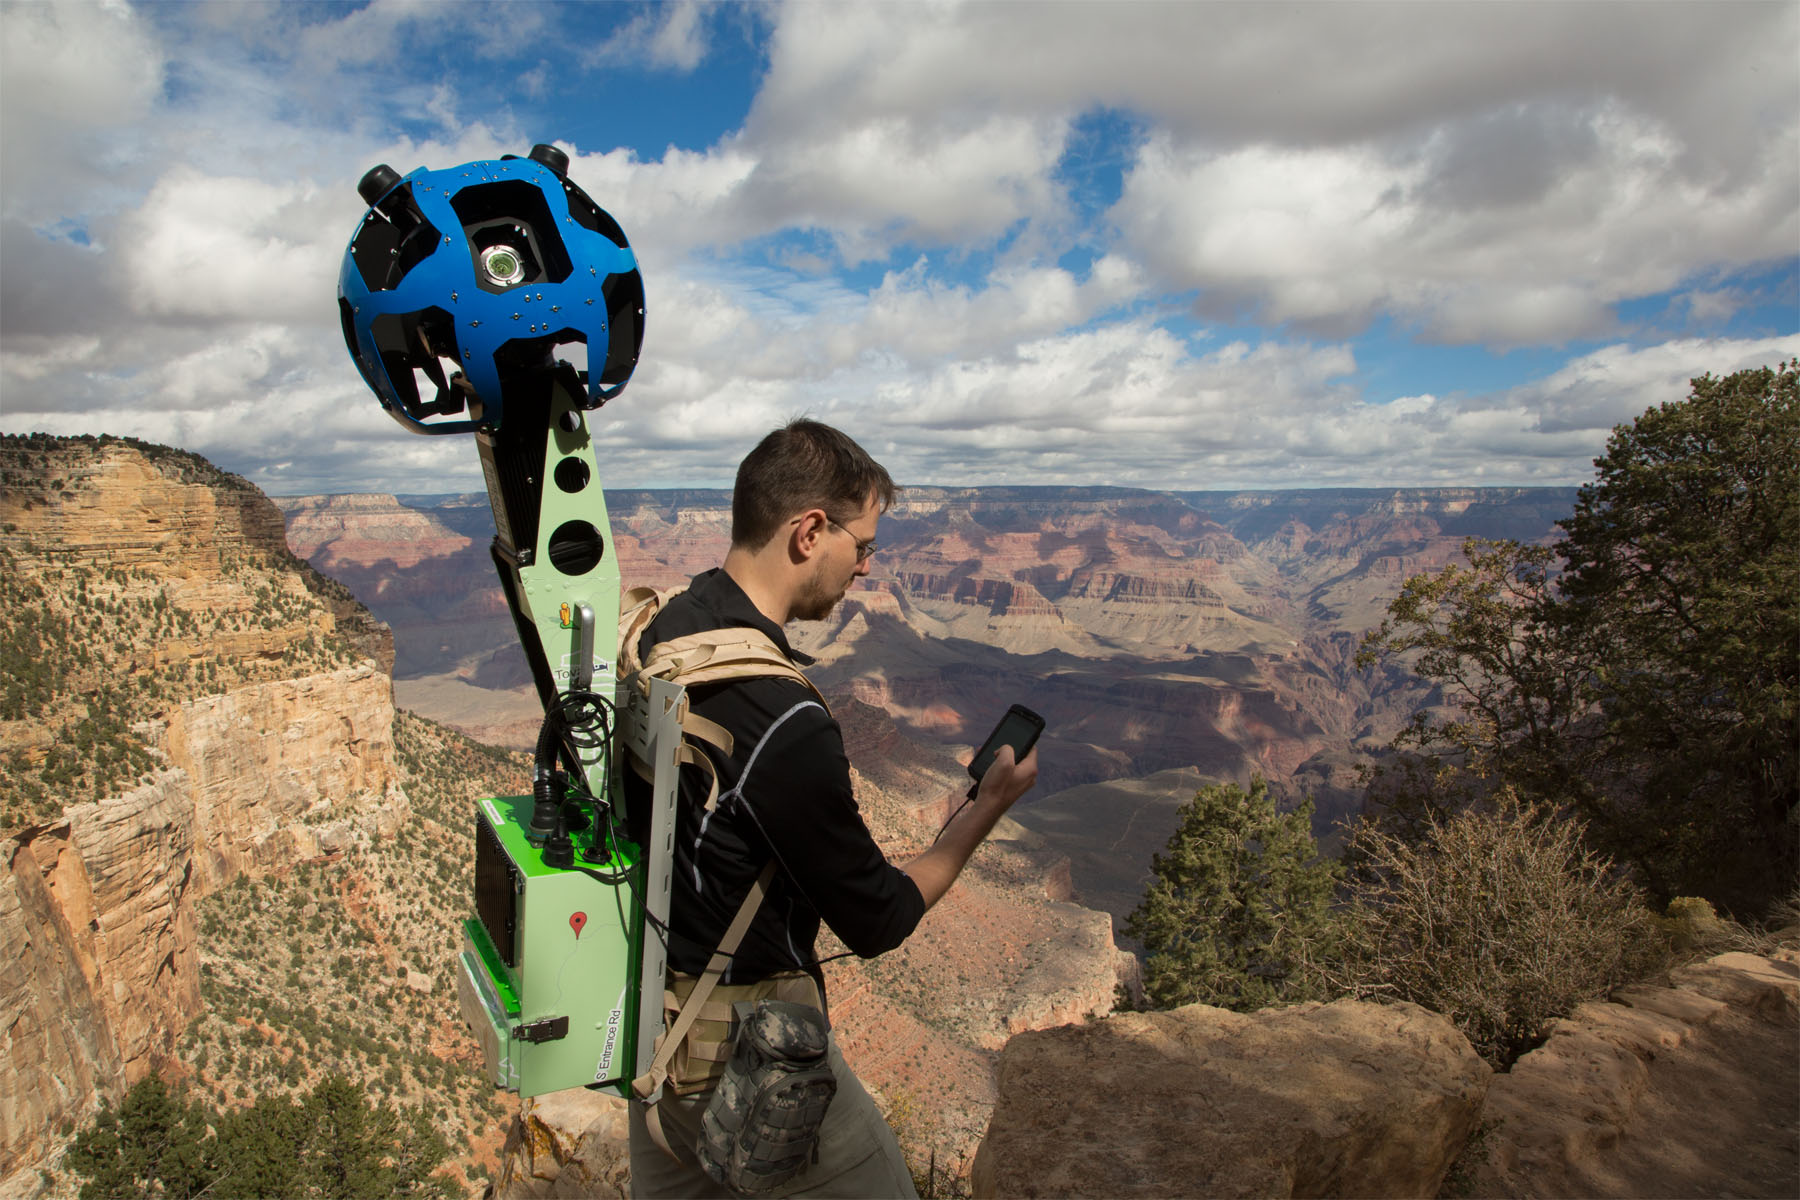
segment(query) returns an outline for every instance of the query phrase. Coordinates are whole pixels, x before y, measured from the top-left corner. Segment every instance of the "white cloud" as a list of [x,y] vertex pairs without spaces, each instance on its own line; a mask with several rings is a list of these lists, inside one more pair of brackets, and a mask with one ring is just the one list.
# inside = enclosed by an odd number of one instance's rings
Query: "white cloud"
[[1054,226],[1069,220],[1055,173],[1074,117],[1105,105],[1145,115],[1155,131],[1140,151],[1114,219],[1134,256],[1169,286],[1205,288],[1203,312],[1244,311],[1336,335],[1390,312],[1439,340],[1508,346],[1595,336],[1609,330],[1618,301],[1670,289],[1720,263],[1735,267],[1788,257],[1800,240],[1800,64],[1800,9],[1787,5],[1710,6],[1571,3],[1525,9],[1497,4],[919,5],[792,5],[783,9],[770,42],[770,68],[741,142],[759,161],[747,197],[829,231],[853,263],[898,242],[995,241],[1021,221]]
[[[1686,392],[1686,377],[1794,355],[1793,337],[1625,344],[1616,307],[1678,288],[1668,319],[1704,331],[1768,305],[1739,269],[1792,259],[1800,238],[1800,8],[1790,5],[869,4],[793,5],[773,11],[765,73],[742,128],[720,127],[707,150],[575,147],[571,175],[620,220],[640,257],[650,307],[643,360],[629,390],[595,419],[607,485],[723,483],[759,433],[801,410],[841,423],[914,482],[1108,482],[1170,487],[1581,480],[1612,424]],[[530,141],[512,104],[545,94],[582,106],[603,92],[544,51],[579,52],[563,23],[576,9],[381,2],[367,6],[0,7],[3,280],[0,287],[0,427],[134,434],[189,446],[280,491],[479,488],[468,439],[411,437],[387,418],[353,371],[333,318],[334,277],[357,216],[354,181],[378,160],[403,171],[519,151]],[[1344,336],[1382,320],[1442,342],[1516,347],[1618,338],[1518,389],[1473,396],[1455,377],[1404,378],[1385,404]],[[623,15],[607,53],[703,82],[719,10],[681,3]],[[1085,170],[1096,125],[1134,131],[1103,149],[1123,176]],[[504,17],[507,39],[479,36]]]
[[683,72],[695,71],[710,49],[705,11],[696,0],[672,0],[638,14],[612,34],[606,41],[582,54],[582,61],[589,66],[646,65]]
[[141,312],[158,317],[211,321],[262,321],[278,318],[305,323],[332,322],[336,313],[330,302],[346,236],[342,223],[347,206],[339,195],[324,197],[316,186],[302,182],[205,176],[184,167],[164,176],[121,225],[118,252],[129,302]]
[[1681,339],[1641,348],[1613,345],[1572,360],[1542,380],[1515,390],[1512,397],[1526,405],[1536,415],[1536,427],[1548,434],[1564,431],[1610,431],[1615,425],[1629,422],[1654,405],[1687,397],[1690,380],[1702,374],[1724,375],[1744,369],[1768,366],[1800,356],[1800,336],[1756,339]]
[[770,70],[749,123],[754,131],[832,121],[853,125],[900,110],[926,121],[948,112],[1073,113],[1098,105],[1140,111],[1183,142],[1347,145],[1416,133],[1542,96],[1558,102],[1610,95],[1672,126],[1702,159],[1760,162],[1771,98],[1789,100],[1798,70],[1791,52],[1800,34],[1800,16],[1791,5],[1650,4],[1581,0],[1529,7],[1466,2],[1325,4],[1241,1],[1205,4],[787,4],[780,9],[769,51]]
[[642,264],[674,264],[698,247],[725,244],[771,231],[769,224],[747,220],[739,200],[743,186],[757,165],[754,158],[728,142],[704,153],[669,147],[660,160],[644,161],[628,148],[597,154],[572,153],[569,174],[602,206],[617,217]]
[[0,212],[36,224],[65,218],[87,192],[111,189],[111,177],[137,150],[118,131],[146,114],[160,93],[165,65],[163,52],[141,18],[124,4],[13,4],[0,5],[0,173],[6,180]]
[[1067,137],[1064,120],[990,116],[926,126],[904,117],[882,118],[861,124],[815,129],[809,136],[766,148],[745,186],[744,203],[770,227],[819,228],[831,233],[842,259],[851,264],[884,259],[896,243],[946,244],[995,242],[1017,222],[1054,213],[1057,192],[1048,179]]
[[1527,183],[1473,180],[1456,130],[1440,130],[1415,153],[1399,156],[1372,144],[1346,148],[1285,148],[1257,145],[1219,151],[1177,144],[1165,133],[1144,143],[1113,215],[1134,255],[1173,287],[1199,287],[1203,311],[1253,310],[1266,320],[1337,332],[1353,330],[1387,311],[1438,340],[1507,346],[1560,343],[1608,332],[1615,303],[1668,290],[1701,270],[1781,259],[1800,241],[1800,181],[1772,172],[1761,187],[1742,188],[1686,178],[1683,149],[1665,129],[1614,105],[1605,105],[1562,140],[1580,153]]

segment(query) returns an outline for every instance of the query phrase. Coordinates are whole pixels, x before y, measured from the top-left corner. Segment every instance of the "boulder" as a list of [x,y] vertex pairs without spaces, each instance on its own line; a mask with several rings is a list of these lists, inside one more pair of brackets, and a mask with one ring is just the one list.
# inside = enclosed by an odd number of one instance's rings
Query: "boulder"
[[1342,1000],[1241,1014],[1197,1004],[1168,1012],[1116,1014],[1100,1021],[1015,1036],[1000,1055],[998,1103],[973,1167],[972,1182],[976,1196],[1035,1197],[1434,1196],[1479,1116],[1491,1071],[1447,1019],[1417,1006]]
[[1800,1011],[1800,972],[1796,972],[1793,962],[1741,952],[1727,952],[1705,961],[1676,968],[1671,974],[1676,986],[1771,1019],[1793,1018]]
[[1476,1141],[1465,1159],[1469,1195],[1502,1197],[1685,1195],[1793,1196],[1800,1173],[1800,1040],[1796,1017],[1800,970],[1790,961],[1734,952],[1674,969],[1668,987],[1642,983],[1615,990],[1608,1002],[1588,1002],[1552,1025],[1547,1040],[1493,1079]]
[[493,1200],[549,1200],[566,1197],[627,1197],[630,1179],[628,1102],[622,1098],[580,1087],[524,1100],[502,1150],[500,1172],[492,1193]]

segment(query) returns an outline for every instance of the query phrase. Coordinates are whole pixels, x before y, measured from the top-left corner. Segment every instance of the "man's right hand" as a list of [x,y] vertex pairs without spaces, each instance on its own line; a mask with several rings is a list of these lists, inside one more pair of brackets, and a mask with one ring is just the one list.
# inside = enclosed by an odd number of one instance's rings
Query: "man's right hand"
[[1003,814],[1025,793],[1035,785],[1038,771],[1037,749],[1034,745],[1023,761],[1015,762],[1013,746],[1001,746],[979,784],[977,803],[983,806],[993,806],[996,816]]
[[1035,784],[1038,768],[1036,747],[1021,761],[1015,762],[1013,747],[1002,747],[980,782],[974,802],[966,805],[952,817],[933,846],[907,864],[904,869],[917,885],[929,909],[949,890],[967,861],[1004,813]]

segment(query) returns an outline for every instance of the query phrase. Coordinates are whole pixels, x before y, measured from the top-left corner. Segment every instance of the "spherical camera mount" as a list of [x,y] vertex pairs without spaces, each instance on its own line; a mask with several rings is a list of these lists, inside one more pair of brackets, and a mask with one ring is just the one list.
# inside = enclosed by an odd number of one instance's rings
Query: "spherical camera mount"
[[644,292],[635,257],[616,221],[567,176],[568,156],[554,146],[539,143],[525,158],[509,155],[435,171],[419,168],[402,177],[385,163],[370,169],[357,186],[369,208],[347,245],[339,279],[339,308],[346,345],[362,376],[387,411],[407,429],[431,435],[500,429],[505,423],[509,394],[553,371],[573,372],[578,407],[595,409],[622,391],[637,362],[643,334]]

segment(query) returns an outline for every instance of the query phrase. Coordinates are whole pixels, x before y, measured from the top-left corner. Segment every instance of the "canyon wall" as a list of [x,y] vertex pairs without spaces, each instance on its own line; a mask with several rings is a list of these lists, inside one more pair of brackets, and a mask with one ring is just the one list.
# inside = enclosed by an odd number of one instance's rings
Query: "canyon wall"
[[408,803],[395,778],[389,680],[371,665],[304,678],[260,684],[175,706],[159,741],[172,764],[147,783],[101,801],[69,806],[60,820],[18,830],[0,842],[0,956],[17,966],[0,986],[0,1019],[7,1051],[0,1073],[0,1175],[51,1150],[59,1128],[88,1121],[102,1099],[116,1100],[131,1083],[169,1066],[176,1041],[201,1005],[193,906],[204,894],[242,874],[259,875],[394,835],[408,817]]
[[288,553],[281,514],[261,492],[191,456],[123,440],[9,438],[0,443],[0,548],[9,578],[5,631],[12,649],[28,634],[45,660],[8,666],[34,686],[9,692],[0,722],[0,755],[5,755],[7,818],[0,842],[0,956],[11,965],[0,988],[0,1177],[36,1160],[137,1079],[171,1066],[176,1041],[201,1004],[194,904],[236,877],[262,875],[393,835],[409,814],[395,763],[388,632],[346,593]]
[[[1190,765],[1217,779],[1262,772],[1280,783],[1319,753],[1384,739],[1417,698],[1403,678],[1356,671],[1350,651],[1408,574],[1453,562],[1466,535],[1546,539],[1573,504],[1572,489],[1462,489],[1170,494],[1114,488],[907,488],[882,523],[880,551],[834,622],[792,631],[820,659],[823,684],[887,708],[911,735],[954,748],[967,747],[1012,699],[1031,694],[1052,708],[1043,792]],[[460,727],[494,731],[535,703],[485,548],[492,529],[482,497],[338,497],[281,499],[296,550],[332,573],[394,626],[401,644],[397,681],[409,704]],[[615,550],[626,585],[672,586],[721,561],[729,537],[728,491],[645,492],[620,489],[608,495]]]

